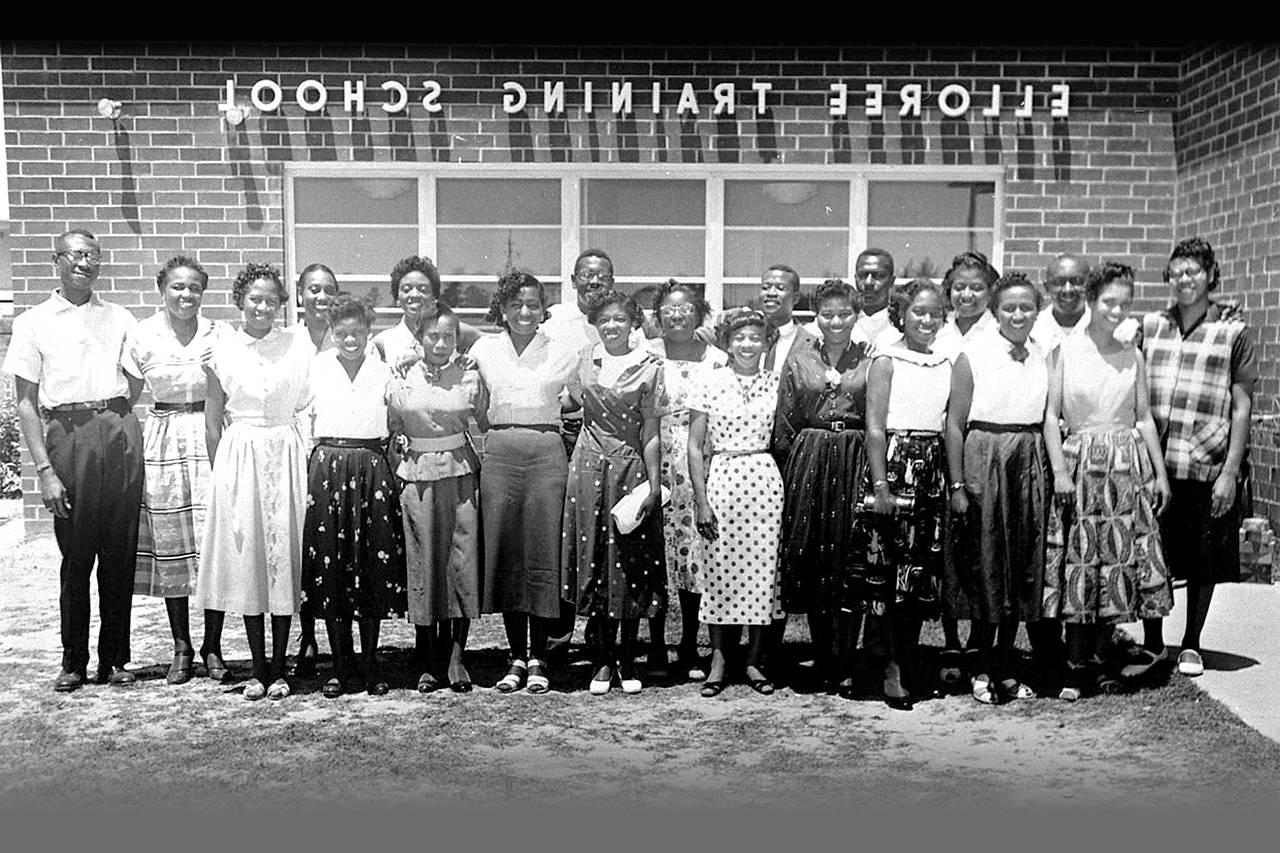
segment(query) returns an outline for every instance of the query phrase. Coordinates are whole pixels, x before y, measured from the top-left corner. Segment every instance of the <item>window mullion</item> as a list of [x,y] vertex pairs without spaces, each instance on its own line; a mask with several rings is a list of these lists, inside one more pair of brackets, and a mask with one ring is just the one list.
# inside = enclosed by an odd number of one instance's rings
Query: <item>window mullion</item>
[[867,178],[864,172],[851,176],[849,190],[850,239],[848,246],[848,259],[847,264],[848,276],[851,281],[856,278],[856,256],[864,249],[868,247],[868,197]]
[[707,177],[705,216],[705,276],[704,297],[714,311],[724,310],[724,179],[721,175]]
[[[296,234],[293,185],[294,175],[286,172],[283,184],[283,203],[285,215],[285,283],[294,282],[297,268],[296,245],[295,233]],[[290,285],[289,289],[295,293],[295,298],[286,300],[286,324],[291,327],[298,321],[298,311],[296,289]]]
[[436,197],[436,173],[425,173],[418,180],[419,253],[420,256],[430,257],[439,266],[438,249]]
[[559,302],[563,304],[575,297],[569,283],[577,256],[582,251],[581,240],[581,190],[583,178],[579,175],[572,174],[561,178],[561,266],[558,285],[560,294]]

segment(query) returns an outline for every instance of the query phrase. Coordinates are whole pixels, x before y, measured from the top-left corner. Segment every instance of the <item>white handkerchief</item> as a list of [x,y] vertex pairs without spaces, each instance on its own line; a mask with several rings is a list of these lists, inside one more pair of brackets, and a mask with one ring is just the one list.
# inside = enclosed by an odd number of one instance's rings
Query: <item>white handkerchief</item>
[[[625,535],[634,531],[640,523],[639,512],[642,503],[648,495],[651,488],[647,481],[638,485],[614,505],[610,512],[619,533]],[[661,505],[666,505],[670,498],[670,490],[664,485],[661,489]]]

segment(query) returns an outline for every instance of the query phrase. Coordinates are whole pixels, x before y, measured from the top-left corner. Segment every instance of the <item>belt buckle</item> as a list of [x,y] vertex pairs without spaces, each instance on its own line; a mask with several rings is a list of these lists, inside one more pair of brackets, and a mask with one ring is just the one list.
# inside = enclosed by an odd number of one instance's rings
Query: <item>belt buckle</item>
[[838,421],[832,422],[830,424],[831,431],[839,433],[845,430],[845,426],[843,421]]
[[101,400],[95,402],[91,409],[96,414],[100,414],[109,410],[110,406],[110,401]]

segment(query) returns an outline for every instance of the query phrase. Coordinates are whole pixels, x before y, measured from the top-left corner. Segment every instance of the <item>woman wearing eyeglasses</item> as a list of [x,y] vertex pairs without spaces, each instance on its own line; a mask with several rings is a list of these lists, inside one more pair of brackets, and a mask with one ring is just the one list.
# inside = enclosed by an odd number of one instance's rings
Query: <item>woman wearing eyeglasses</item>
[[[670,502],[664,508],[664,536],[669,584],[677,590],[683,628],[677,654],[681,671],[693,682],[706,678],[698,659],[698,618],[704,570],[704,541],[696,529],[696,504],[688,467],[688,440],[690,416],[686,398],[701,380],[706,370],[727,365],[729,356],[722,350],[702,340],[695,334],[711,311],[695,287],[670,279],[655,294],[654,305],[662,337],[650,340],[649,347],[662,358],[669,407],[661,420],[662,485],[671,490]],[[661,668],[666,664],[665,615],[650,620],[650,667]]]

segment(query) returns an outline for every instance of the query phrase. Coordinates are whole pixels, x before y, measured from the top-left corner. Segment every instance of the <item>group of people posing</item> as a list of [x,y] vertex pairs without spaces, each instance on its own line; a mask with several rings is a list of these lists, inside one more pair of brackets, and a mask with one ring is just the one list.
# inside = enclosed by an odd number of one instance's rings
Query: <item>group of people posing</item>
[[[669,669],[664,621],[673,589],[682,615],[677,670],[713,698],[736,677],[766,695],[787,670],[781,641],[789,613],[806,616],[818,686],[853,698],[857,639],[883,663],[883,700],[899,710],[941,686],[993,704],[1047,692],[1066,700],[1115,689],[1170,660],[1160,629],[1173,604],[1171,578],[1187,579],[1187,625],[1176,664],[1188,676],[1202,672],[1199,641],[1215,583],[1234,579],[1256,361],[1249,326],[1210,298],[1220,279],[1212,247],[1197,237],[1176,244],[1165,270],[1173,304],[1132,321],[1133,269],[1061,255],[1048,267],[1042,289],[1020,273],[1001,275],[980,252],[959,254],[942,279],[897,283],[890,253],[870,248],[857,257],[853,283],[828,279],[810,298],[815,320],[803,326],[792,315],[801,277],[786,264],[764,272],[757,307],[727,309],[715,320],[698,287],[671,279],[654,293],[651,316],[614,284],[611,259],[590,249],[574,265],[574,302],[552,305],[542,281],[518,271],[498,279],[488,318],[501,331],[482,335],[439,301],[441,282],[432,260],[414,256],[396,263],[389,280],[403,319],[372,337],[373,310],[320,263],[305,267],[296,284],[303,319],[282,329],[280,308],[295,295],[271,265],[249,263],[232,285],[238,329],[200,314],[209,277],[194,257],[172,257],[155,277],[163,309],[142,322],[94,293],[102,251],[93,235],[76,229],[57,238],[58,290],[17,319],[4,369],[16,377],[20,421],[60,545],[63,665],[54,689],[73,691],[88,677],[89,576],[96,559],[102,615],[97,680],[128,685],[130,595],[164,596],[175,647],[167,681],[231,677],[220,648],[225,612],[242,614],[253,663],[245,698],[289,696],[286,658],[293,615],[303,623],[295,675],[315,675],[316,622],[324,622],[334,663],[323,695],[390,690],[376,655],[381,621],[404,615],[416,626],[417,690],[472,689],[464,654],[472,618],[501,612],[511,658],[496,691],[546,693],[578,617],[585,617],[593,694],[641,692],[647,670]],[[945,642],[937,668],[925,673],[916,651],[923,621],[941,619]],[[1109,646],[1112,624],[1144,620],[1143,646],[1120,659]],[[1024,684],[1012,653],[1020,623],[1032,640],[1034,671]],[[188,600],[204,613],[202,646],[192,645]],[[132,411],[145,383],[153,402],[142,427]],[[708,626],[711,658],[699,656],[699,626]]]

